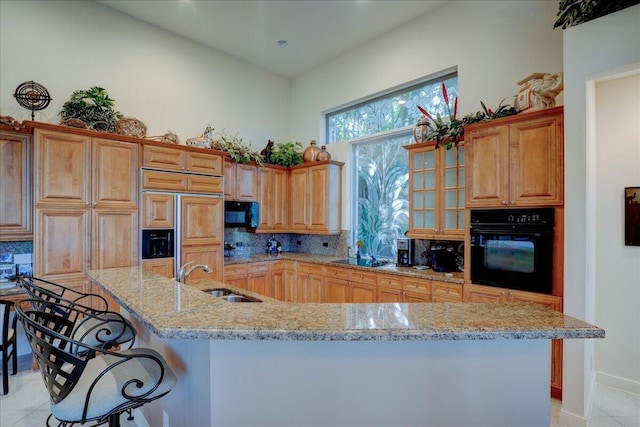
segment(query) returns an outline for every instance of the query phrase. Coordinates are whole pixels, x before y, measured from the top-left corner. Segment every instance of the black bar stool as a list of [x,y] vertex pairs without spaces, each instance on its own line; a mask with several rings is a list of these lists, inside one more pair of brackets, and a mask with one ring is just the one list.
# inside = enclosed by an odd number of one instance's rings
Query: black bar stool
[[17,374],[17,341],[16,334],[17,316],[14,316],[12,321],[10,321],[10,311],[14,304],[12,301],[4,300],[0,299],[0,352],[2,352],[2,381],[3,393],[5,396],[8,392],[9,360],[13,359],[12,365],[13,375]]
[[[15,309],[17,316],[24,328],[50,397],[51,414],[47,419],[47,427],[54,427],[49,424],[53,417],[60,427],[69,426],[75,423],[95,422],[99,424],[108,422],[110,427],[119,427],[121,414],[166,395],[175,386],[177,378],[161,355],[152,349],[136,348],[116,352],[93,346],[71,338],[77,327],[71,319],[81,319],[85,313],[75,307],[39,300],[25,300],[32,304],[30,309],[24,309],[18,303]],[[65,316],[59,312],[66,310],[79,313]],[[88,358],[78,354],[90,354],[95,357]]]
[[[106,349],[117,347],[128,343],[128,348],[132,347],[135,340],[136,332],[130,322],[117,312],[110,311],[106,299],[99,294],[83,293],[50,281],[28,276],[17,276],[14,280],[25,289],[34,303],[34,308],[41,310],[45,308],[52,310],[64,317],[69,318],[74,323],[76,328],[70,338],[74,339],[95,347]],[[56,305],[46,305],[45,302],[52,302]]]

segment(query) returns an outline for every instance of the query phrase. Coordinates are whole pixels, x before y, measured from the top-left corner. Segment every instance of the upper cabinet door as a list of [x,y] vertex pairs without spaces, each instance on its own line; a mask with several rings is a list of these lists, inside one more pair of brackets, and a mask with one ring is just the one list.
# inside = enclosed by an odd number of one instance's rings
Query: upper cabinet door
[[139,172],[138,151],[139,145],[131,143],[95,138],[93,138],[93,207],[100,207],[137,208],[138,204],[138,176]]
[[185,169],[186,161],[186,151],[181,149],[176,148],[148,145],[144,145],[143,150],[143,166],[146,167],[167,170],[176,170],[181,171]]
[[0,199],[2,203],[0,207],[0,240],[27,240],[33,238],[32,223],[32,189],[31,178],[32,174],[31,165],[31,141],[30,136],[23,133],[19,133],[0,131]]
[[486,124],[474,124],[465,129],[465,139],[467,146],[467,173],[466,206],[473,208],[512,206],[550,206],[563,204],[563,107],[558,107],[495,120]]
[[223,169],[222,164],[223,160],[221,156],[207,153],[187,152],[186,165],[186,170],[193,172],[210,174],[221,175],[223,174]]
[[224,199],[215,197],[185,196],[180,196],[181,230],[181,234],[180,239],[181,245],[213,245],[220,244],[224,241],[223,218]]
[[291,194],[294,196],[289,200],[291,201],[290,220],[290,230],[306,230],[308,222],[308,214],[309,204],[307,200],[310,198],[308,187],[309,172],[307,168],[293,169],[290,174]]
[[408,236],[426,239],[439,239],[446,238],[464,239],[465,211],[465,151],[464,142],[460,142],[458,146],[448,150],[444,148],[435,149],[435,142],[413,144],[403,147],[409,151],[409,229]]
[[466,169],[466,193],[467,197],[466,207],[507,206],[509,164],[508,147],[509,134],[507,126],[491,126],[465,133],[465,141],[467,149],[467,156],[469,160]]
[[552,115],[524,122],[513,123],[510,127],[510,195],[509,204],[521,206],[548,205],[561,205],[563,201],[563,133],[562,114],[552,114]]
[[35,204],[42,205],[62,204],[65,206],[86,207],[90,205],[91,160],[91,137],[37,129],[35,133],[35,160],[34,168],[36,177],[35,188]]

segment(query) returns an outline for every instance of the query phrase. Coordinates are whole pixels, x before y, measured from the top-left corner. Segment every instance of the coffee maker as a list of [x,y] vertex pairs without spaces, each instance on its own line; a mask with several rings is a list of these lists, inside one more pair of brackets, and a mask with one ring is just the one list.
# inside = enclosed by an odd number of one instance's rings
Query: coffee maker
[[410,267],[416,264],[415,259],[415,239],[409,238],[397,238],[397,266],[406,267]]

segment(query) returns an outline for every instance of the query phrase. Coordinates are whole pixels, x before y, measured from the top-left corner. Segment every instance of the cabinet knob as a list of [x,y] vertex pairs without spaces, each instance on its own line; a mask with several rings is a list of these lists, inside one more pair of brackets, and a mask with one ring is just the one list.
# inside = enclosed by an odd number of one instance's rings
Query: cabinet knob
[[504,199],[501,203],[501,204],[506,205],[507,204],[505,200]]
[[515,204],[515,202],[516,201],[512,200],[510,202],[511,205]]

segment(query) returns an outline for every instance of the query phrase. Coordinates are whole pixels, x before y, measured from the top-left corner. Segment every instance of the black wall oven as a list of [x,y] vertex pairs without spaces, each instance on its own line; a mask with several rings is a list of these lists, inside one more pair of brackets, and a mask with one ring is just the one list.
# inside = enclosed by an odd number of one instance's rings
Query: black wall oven
[[552,294],[553,260],[553,242],[554,210],[550,208],[534,208],[530,209],[471,210],[470,244],[471,248],[471,279],[472,283],[548,294]]

